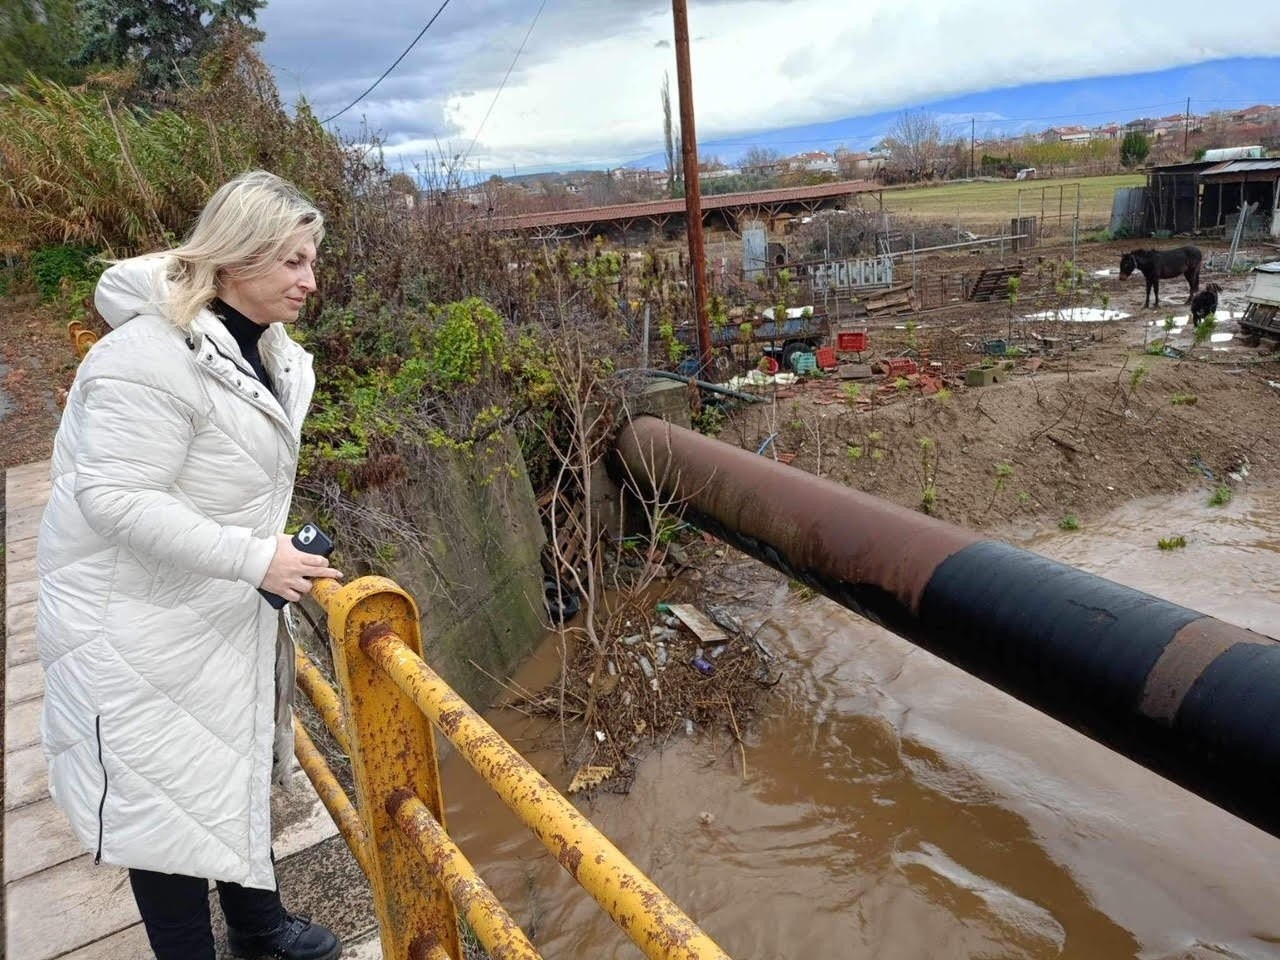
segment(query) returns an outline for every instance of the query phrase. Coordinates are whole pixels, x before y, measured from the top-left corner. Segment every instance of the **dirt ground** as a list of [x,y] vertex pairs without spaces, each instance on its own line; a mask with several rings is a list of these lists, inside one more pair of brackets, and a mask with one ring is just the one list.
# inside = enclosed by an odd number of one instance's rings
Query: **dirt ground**
[[0,470],[49,458],[60,414],[59,398],[70,385],[77,363],[75,351],[66,331],[66,320],[54,307],[40,304],[34,293],[0,299],[0,409],[8,412],[0,416]]
[[[1255,348],[1230,335],[1238,327],[1225,313],[1243,310],[1247,276],[1205,269],[1200,280],[1222,285],[1216,340],[1194,347],[1191,324],[1164,331],[1167,316],[1187,317],[1187,285],[1183,279],[1162,282],[1160,308],[1143,309],[1144,283],[1139,274],[1122,281],[1117,274],[1121,253],[1139,244],[1125,242],[1081,244],[1076,261],[1084,276],[1080,293],[1065,292],[1061,262],[1070,258],[1070,246],[1037,248],[1025,257],[1017,303],[968,303],[869,323],[867,361],[907,353],[938,379],[881,376],[851,388],[831,375],[777,390],[773,401],[732,413],[719,437],[748,449],[764,448],[800,468],[975,529],[1076,519],[1082,524],[1131,498],[1203,487],[1208,499],[1219,485],[1273,484],[1280,475],[1280,355],[1269,341]],[[1095,323],[1010,319],[1075,303],[1129,315]],[[988,386],[965,387],[964,372],[984,361],[983,343],[998,338],[1017,356],[990,356],[1004,380]],[[919,275],[974,269],[972,258],[962,253],[920,262]],[[1258,261],[1280,256],[1272,246],[1246,252]],[[1200,242],[1208,264],[1218,251],[1213,244]],[[1167,338],[1171,355],[1149,352]]]

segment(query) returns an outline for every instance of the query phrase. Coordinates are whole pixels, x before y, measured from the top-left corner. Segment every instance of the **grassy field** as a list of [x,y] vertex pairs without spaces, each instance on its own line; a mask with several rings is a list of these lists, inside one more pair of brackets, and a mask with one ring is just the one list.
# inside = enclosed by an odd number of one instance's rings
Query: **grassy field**
[[1139,173],[1076,179],[1044,179],[1028,181],[971,182],[888,189],[883,194],[884,208],[893,214],[954,223],[966,228],[1006,225],[1017,214],[1020,191],[1022,216],[1044,216],[1046,226],[1054,230],[1061,210],[1061,228],[1069,230],[1075,212],[1077,184],[1079,184],[1081,229],[1105,228],[1110,216],[1114,192],[1117,188],[1143,186],[1146,178]]

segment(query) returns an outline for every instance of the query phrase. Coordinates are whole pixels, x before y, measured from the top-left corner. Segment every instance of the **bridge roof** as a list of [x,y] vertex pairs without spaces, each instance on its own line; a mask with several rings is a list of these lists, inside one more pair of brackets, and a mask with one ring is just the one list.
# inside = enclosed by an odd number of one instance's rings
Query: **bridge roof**
[[[552,211],[493,218],[488,221],[490,228],[516,230],[542,227],[583,225],[611,221],[620,221],[683,214],[685,210],[685,199],[677,199]],[[776,205],[799,202],[830,199],[883,189],[875,181],[855,180],[809,186],[703,196],[700,201],[703,211]]]

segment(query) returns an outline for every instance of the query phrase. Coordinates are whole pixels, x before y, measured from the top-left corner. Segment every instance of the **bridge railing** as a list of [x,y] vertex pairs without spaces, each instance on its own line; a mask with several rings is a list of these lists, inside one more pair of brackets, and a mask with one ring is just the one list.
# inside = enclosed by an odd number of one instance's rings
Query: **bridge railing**
[[391,580],[367,576],[348,584],[317,580],[311,594],[326,613],[337,686],[335,690],[300,649],[297,655],[298,682],[350,760],[357,796],[349,799],[302,725],[295,720],[297,757],[371,884],[378,916],[383,957],[419,960],[460,960],[458,912],[463,914],[490,956],[498,960],[539,957],[523,932],[447,834],[433,730],[438,730],[642,951],[653,960],[727,960],[727,955],[422,660],[419,613],[412,597]]

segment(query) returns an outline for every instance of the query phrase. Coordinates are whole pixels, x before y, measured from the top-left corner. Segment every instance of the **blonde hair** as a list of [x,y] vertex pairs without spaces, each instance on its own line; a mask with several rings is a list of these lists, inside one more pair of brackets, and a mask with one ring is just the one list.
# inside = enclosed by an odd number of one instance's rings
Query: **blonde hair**
[[217,296],[219,275],[230,269],[249,278],[266,274],[299,243],[308,240],[319,245],[324,235],[323,215],[291,183],[267,171],[257,170],[240,175],[218,189],[204,207],[184,243],[167,252],[172,259],[168,274],[167,314],[176,326],[186,330],[197,314]]

